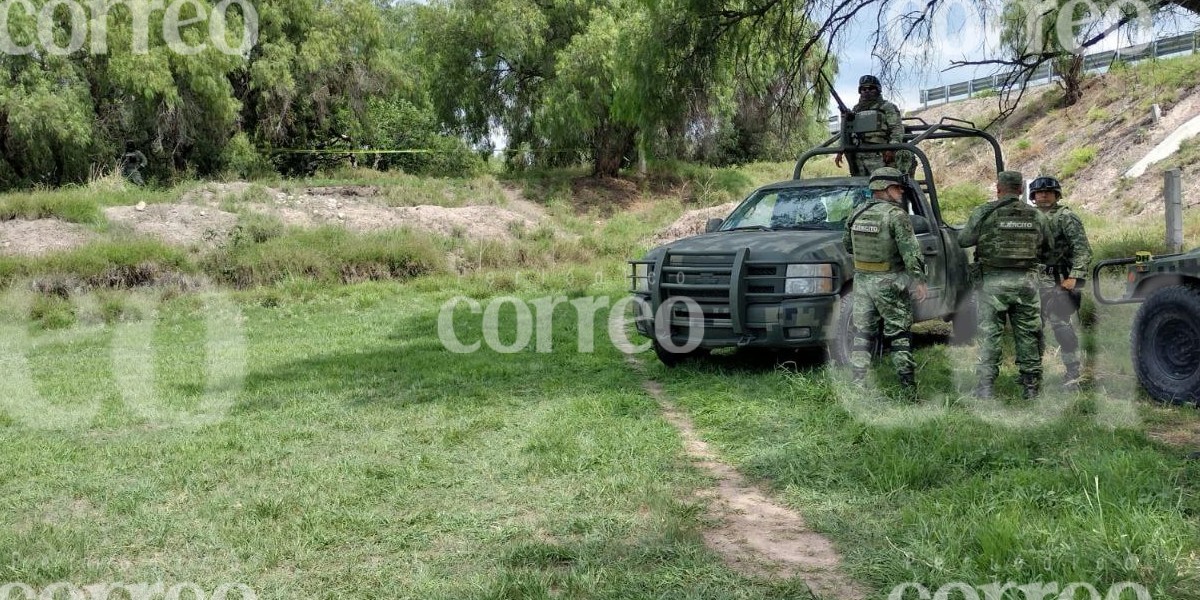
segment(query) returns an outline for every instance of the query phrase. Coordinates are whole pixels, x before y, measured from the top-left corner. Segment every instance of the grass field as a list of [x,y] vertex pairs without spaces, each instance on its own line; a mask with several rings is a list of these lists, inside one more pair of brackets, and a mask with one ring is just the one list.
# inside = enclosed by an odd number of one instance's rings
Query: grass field
[[[927,331],[917,355],[923,402],[914,407],[848,390],[820,361],[782,367],[754,355],[730,354],[668,370],[644,352],[636,370],[610,342],[604,311],[582,326],[570,303],[556,307],[552,326],[519,352],[451,353],[438,336],[439,308],[456,295],[486,301],[507,295],[535,305],[539,298],[624,297],[625,258],[683,207],[665,202],[595,224],[590,215],[555,214],[556,224],[579,238],[531,236],[487,251],[487,265],[458,278],[437,267],[396,280],[343,284],[337,275],[316,277],[292,261],[314,244],[339,248],[332,258],[412,255],[411,239],[328,241],[329,232],[285,233],[256,243],[233,264],[266,269],[242,289],[224,286],[216,294],[161,288],[34,295],[10,285],[0,295],[0,580],[42,589],[55,582],[193,583],[209,594],[223,583],[245,583],[261,598],[807,598],[804,582],[745,576],[727,567],[701,540],[709,523],[696,491],[713,483],[687,461],[680,439],[642,383],[655,378],[724,458],[838,544],[850,575],[881,599],[900,583],[983,585],[1086,582],[1101,592],[1124,580],[1144,586],[1155,599],[1200,600],[1200,463],[1183,458],[1200,444],[1200,410],[1151,405],[1134,385],[1126,348],[1132,308],[1094,308],[1097,323],[1089,337],[1099,388],[1080,398],[1051,391],[1034,405],[1017,400],[1011,361],[1002,375],[1002,400],[984,405],[970,398],[972,349],[948,347]],[[460,342],[515,343],[519,322],[510,302],[493,330],[464,304],[451,313]],[[1154,242],[1150,221],[1112,225],[1089,221],[1099,251],[1116,254]],[[85,252],[38,262],[16,262],[23,274],[97,267]],[[745,172],[687,176],[727,190],[773,176],[771,166]],[[170,257],[181,273],[210,274],[215,266],[161,247],[138,251]],[[1054,347],[1047,353],[1048,391],[1061,378]],[[581,332],[593,338],[595,352],[575,352]],[[142,256],[118,243],[108,260]],[[561,190],[562,181],[550,178],[528,185]]]

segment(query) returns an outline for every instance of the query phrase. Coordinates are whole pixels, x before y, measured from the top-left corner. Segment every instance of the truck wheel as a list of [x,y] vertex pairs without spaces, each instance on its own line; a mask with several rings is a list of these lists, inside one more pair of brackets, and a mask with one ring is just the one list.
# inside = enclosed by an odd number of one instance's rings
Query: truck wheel
[[1139,382],[1153,398],[1159,401],[1180,404],[1200,401],[1200,291],[1186,286],[1170,286],[1153,293],[1142,305],[1135,316],[1131,333],[1132,359]]
[[[854,300],[853,292],[849,291],[841,296],[832,339],[827,342],[827,354],[830,360],[839,365],[849,365],[851,351],[856,331],[853,325],[852,319]],[[872,357],[882,356],[882,340],[877,338],[872,340]]]
[[978,329],[978,300],[976,295],[972,290],[968,296],[960,301],[956,311],[952,316],[952,327],[951,346],[969,346],[973,341]]
[[673,352],[660,344],[657,340],[652,340],[652,347],[655,354],[662,364],[667,367],[672,368],[684,361],[689,359],[702,358],[708,356],[712,350],[705,348],[697,348],[687,352]]

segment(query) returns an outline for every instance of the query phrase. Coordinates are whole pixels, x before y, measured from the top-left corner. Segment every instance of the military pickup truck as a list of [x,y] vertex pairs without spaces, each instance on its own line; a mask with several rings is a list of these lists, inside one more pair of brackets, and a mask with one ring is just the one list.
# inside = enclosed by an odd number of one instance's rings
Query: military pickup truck
[[[1101,261],[1094,267],[1092,280],[1094,296],[1100,304],[1142,303],[1134,318],[1130,334],[1132,362],[1139,382],[1152,397],[1161,402],[1181,404],[1200,403],[1200,248],[1187,253],[1153,256],[1148,252],[1139,253],[1136,257]],[[1108,298],[1103,294],[1100,275],[1105,268],[1126,266],[1126,288],[1121,298]]]
[[931,165],[918,144],[929,139],[980,138],[992,146],[997,172],[1003,170],[1003,158],[996,139],[968,122],[948,118],[932,125],[918,119],[905,119],[905,143],[847,146],[840,134],[800,156],[791,179],[755,189],[727,218],[709,220],[705,233],[651,249],[642,259],[630,261],[637,331],[650,338],[657,357],[668,366],[722,347],[753,347],[779,349],[825,347],[834,360],[847,361],[853,333],[850,317],[854,282],[853,258],[840,244],[847,216],[870,198],[867,173],[838,177],[805,178],[803,168],[814,157],[842,152],[908,150],[919,160],[920,172],[905,184],[905,198],[915,232],[927,264],[929,297],[915,305],[915,321],[939,319],[953,322],[957,339],[972,338],[976,324],[966,253],[958,244],[958,229],[942,221]]

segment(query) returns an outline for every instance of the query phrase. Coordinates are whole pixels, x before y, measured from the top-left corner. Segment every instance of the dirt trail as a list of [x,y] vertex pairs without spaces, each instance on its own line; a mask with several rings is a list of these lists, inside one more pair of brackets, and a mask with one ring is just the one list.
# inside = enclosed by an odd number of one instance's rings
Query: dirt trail
[[702,532],[706,543],[731,568],[749,576],[786,578],[800,576],[819,599],[858,600],[867,597],[861,587],[844,573],[839,553],[828,538],[808,528],[802,516],[772,500],[758,488],[748,482],[732,467],[721,460],[698,435],[689,417],[674,405],[657,382],[646,381],[643,388],[661,405],[665,417],[679,432],[684,441],[687,454],[697,465],[717,480],[717,485],[698,494],[708,502],[708,517],[722,525]]

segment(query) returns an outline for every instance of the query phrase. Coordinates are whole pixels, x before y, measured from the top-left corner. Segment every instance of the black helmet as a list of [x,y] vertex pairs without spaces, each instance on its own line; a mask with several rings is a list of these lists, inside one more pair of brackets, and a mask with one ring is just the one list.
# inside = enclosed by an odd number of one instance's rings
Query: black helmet
[[873,75],[865,75],[860,77],[858,84],[859,87],[868,86],[868,85],[873,86],[877,88],[882,88],[881,84],[878,78]]
[[1029,189],[1031,199],[1033,194],[1039,191],[1052,191],[1056,193],[1057,197],[1061,198],[1062,194],[1061,184],[1055,177],[1043,176],[1035,179],[1031,182]]

